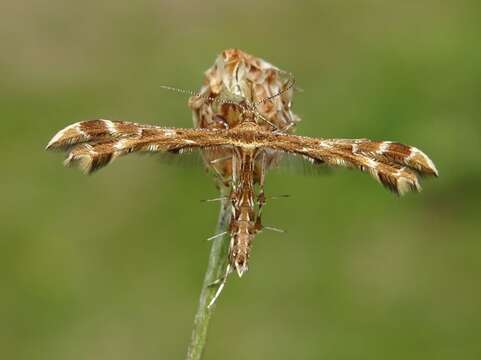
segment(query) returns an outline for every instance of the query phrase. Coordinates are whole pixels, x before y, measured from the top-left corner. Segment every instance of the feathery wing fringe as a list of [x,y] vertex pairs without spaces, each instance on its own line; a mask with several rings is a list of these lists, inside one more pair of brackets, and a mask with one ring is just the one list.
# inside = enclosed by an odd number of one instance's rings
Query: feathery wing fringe
[[127,122],[104,120],[100,119],[81,122],[71,125],[57,133],[47,145],[47,149],[59,149],[69,152],[65,163],[66,167],[76,163],[85,173],[90,173],[107,165],[116,158],[134,152],[170,152],[177,153],[195,148],[208,146],[225,145],[225,142],[219,132],[200,129],[190,129],[166,128]]
[[438,176],[437,170],[433,162],[419,149],[398,143],[386,141],[382,142],[372,141],[365,139],[342,139],[324,140],[292,135],[278,135],[268,146],[273,149],[280,150],[300,155],[314,163],[325,163],[329,165],[356,168],[369,173],[379,182],[391,191],[401,195],[409,191],[421,191],[418,175],[427,175]]

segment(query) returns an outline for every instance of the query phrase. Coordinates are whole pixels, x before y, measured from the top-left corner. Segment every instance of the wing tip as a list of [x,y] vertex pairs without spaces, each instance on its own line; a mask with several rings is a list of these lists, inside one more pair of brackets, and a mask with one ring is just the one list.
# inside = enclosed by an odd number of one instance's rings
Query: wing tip
[[63,136],[65,129],[62,130],[58,132],[53,136],[45,147],[45,150],[53,150],[60,147],[60,141]]

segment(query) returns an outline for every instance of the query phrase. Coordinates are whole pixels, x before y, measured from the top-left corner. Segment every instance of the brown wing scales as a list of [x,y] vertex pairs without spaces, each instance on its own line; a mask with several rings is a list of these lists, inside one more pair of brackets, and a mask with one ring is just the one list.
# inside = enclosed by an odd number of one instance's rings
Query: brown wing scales
[[377,142],[364,139],[340,139],[324,140],[292,135],[281,135],[275,137],[269,146],[274,149],[301,155],[315,163],[325,163],[332,166],[339,166],[351,168],[356,168],[369,173],[378,181],[388,189],[398,194],[403,194],[409,191],[421,191],[418,175],[439,175],[432,161],[419,149],[398,143],[388,142]]
[[47,146],[48,149],[58,149],[67,151],[68,155],[65,164],[68,166],[76,164],[86,173],[90,173],[105,166],[118,157],[135,152],[168,152],[178,153],[189,149],[226,144],[221,131],[208,131],[201,129],[181,129],[165,128],[126,122],[121,122],[106,120],[91,120],[70,125],[56,134]]

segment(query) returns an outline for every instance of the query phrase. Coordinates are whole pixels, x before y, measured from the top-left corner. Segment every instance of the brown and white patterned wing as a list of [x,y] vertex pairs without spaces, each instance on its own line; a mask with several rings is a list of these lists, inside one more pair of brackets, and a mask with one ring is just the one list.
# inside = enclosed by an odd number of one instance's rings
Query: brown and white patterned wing
[[390,141],[372,141],[365,139],[316,139],[292,135],[278,135],[270,141],[269,147],[276,150],[280,150],[302,156],[314,163],[324,163],[328,165],[356,168],[369,173],[379,182],[392,191],[398,194],[403,194],[409,191],[420,191],[419,175],[438,176],[437,169],[430,158],[417,148]]
[[203,147],[212,147],[226,144],[221,131],[198,129],[165,128],[128,122],[99,119],[76,123],[67,127],[56,134],[48,144],[46,149],[59,149],[69,152],[64,165],[78,164],[84,172],[90,173],[105,166],[118,157],[124,155],[135,152],[167,152],[178,153],[185,150]]

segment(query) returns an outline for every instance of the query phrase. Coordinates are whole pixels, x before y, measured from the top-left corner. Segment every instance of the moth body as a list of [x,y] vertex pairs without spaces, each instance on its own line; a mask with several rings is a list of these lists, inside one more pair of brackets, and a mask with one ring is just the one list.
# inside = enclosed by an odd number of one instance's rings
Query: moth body
[[[265,151],[256,146],[256,136],[265,131],[287,129],[288,133],[292,132],[300,119],[291,111],[293,88],[267,102],[255,103],[260,100],[285,90],[289,83],[286,73],[265,61],[254,57],[240,50],[230,49],[221,53],[211,68],[206,71],[204,85],[199,92],[200,96],[190,97],[189,104],[193,112],[194,126],[209,129],[231,129],[234,140],[236,134],[242,144],[209,150],[202,150],[203,157],[208,168],[218,175],[221,186],[230,186],[233,211],[229,228],[231,239],[229,251],[230,269],[236,269],[240,277],[247,270],[252,241],[258,231],[262,229],[258,199],[263,190],[263,183],[258,193],[254,187],[260,183],[269,167],[279,161],[280,153]],[[216,103],[205,99],[218,99],[219,97],[236,103]]]

